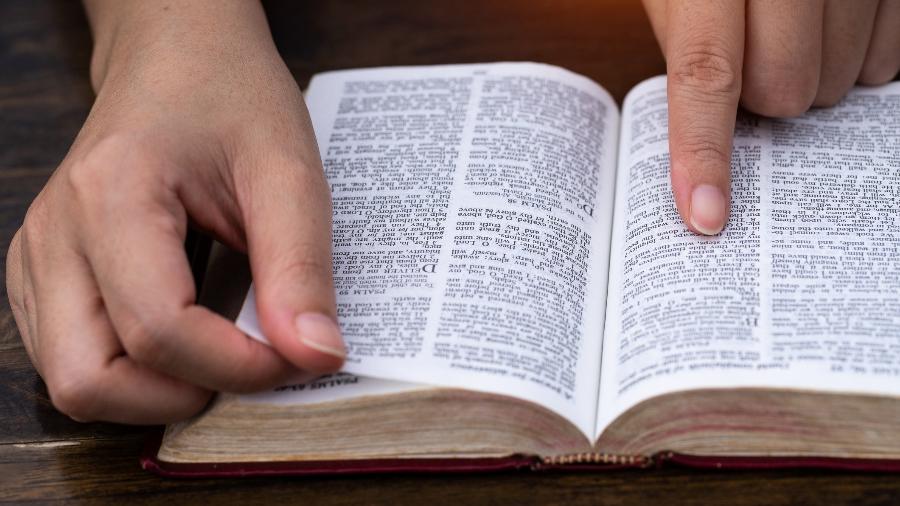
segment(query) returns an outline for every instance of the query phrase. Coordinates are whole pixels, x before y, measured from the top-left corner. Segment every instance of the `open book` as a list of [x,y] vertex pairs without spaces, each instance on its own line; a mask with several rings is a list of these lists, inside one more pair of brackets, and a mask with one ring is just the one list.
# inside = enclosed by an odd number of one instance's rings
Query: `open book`
[[[665,452],[698,456],[899,459],[900,449],[900,84],[855,89],[835,108],[813,110],[801,118],[777,121],[741,114],[737,122],[732,165],[733,207],[728,227],[717,237],[700,237],[686,230],[675,211],[669,181],[665,77],[651,78],[631,90],[620,112],[609,93],[588,78],[551,66],[526,62],[338,71],[315,76],[306,94],[334,202],[334,270],[340,322],[349,350],[345,373],[252,396],[221,395],[200,417],[169,427],[156,459],[162,463],[309,462],[410,462],[484,462],[516,456],[547,464],[594,462],[646,464]],[[248,334],[260,339],[251,289],[237,322]]]

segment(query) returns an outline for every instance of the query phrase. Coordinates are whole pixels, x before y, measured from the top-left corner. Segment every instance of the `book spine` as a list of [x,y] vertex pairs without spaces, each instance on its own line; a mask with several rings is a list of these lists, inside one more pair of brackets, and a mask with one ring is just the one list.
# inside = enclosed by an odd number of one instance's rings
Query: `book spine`
[[644,455],[636,455],[616,454],[600,452],[583,452],[581,453],[565,454],[541,457],[532,465],[532,469],[537,470],[549,468],[565,468],[581,466],[596,466],[600,465],[605,466],[639,468],[645,468],[654,465],[654,458]]

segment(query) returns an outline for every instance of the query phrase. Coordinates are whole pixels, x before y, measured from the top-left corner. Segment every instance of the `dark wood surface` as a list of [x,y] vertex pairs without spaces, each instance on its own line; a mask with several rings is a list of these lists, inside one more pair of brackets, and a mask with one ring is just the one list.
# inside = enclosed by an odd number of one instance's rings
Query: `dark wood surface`
[[[714,504],[815,504],[829,502],[863,504],[900,504],[900,476],[806,471],[738,472],[702,472],[680,469],[639,472],[419,476],[411,475],[297,479],[165,480],[140,470],[137,458],[148,428],[76,423],[53,411],[42,383],[29,364],[4,295],[0,305],[0,502],[200,503],[296,502],[310,504],[427,503]],[[602,2],[598,0],[418,0],[374,2],[345,0],[325,2],[268,2],[267,7],[276,41],[299,82],[304,86],[313,73],[330,69],[385,65],[518,60],[536,60],[564,66],[601,82],[619,101],[637,81],[663,72],[664,65],[637,0]],[[28,206],[66,152],[93,102],[87,75],[91,37],[79,3],[71,0],[2,0],[0,8],[0,261],[2,271],[8,244]]]

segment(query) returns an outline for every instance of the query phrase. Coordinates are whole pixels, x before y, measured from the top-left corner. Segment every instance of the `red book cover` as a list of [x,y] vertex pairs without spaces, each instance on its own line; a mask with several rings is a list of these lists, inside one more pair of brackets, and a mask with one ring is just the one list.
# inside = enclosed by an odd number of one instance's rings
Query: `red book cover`
[[631,462],[593,463],[546,463],[538,456],[518,455],[498,458],[408,459],[381,459],[326,461],[299,461],[211,463],[172,463],[159,460],[157,455],[162,439],[162,432],[149,437],[140,461],[143,469],[165,477],[182,478],[274,476],[306,476],[348,474],[427,473],[476,473],[522,471],[607,471],[627,469],[651,469],[666,466],[677,466],[709,470],[808,469],[894,473],[900,472],[900,460],[874,459],[851,459],[828,457],[741,457],[699,456],[667,452],[659,454],[650,459],[637,459]]

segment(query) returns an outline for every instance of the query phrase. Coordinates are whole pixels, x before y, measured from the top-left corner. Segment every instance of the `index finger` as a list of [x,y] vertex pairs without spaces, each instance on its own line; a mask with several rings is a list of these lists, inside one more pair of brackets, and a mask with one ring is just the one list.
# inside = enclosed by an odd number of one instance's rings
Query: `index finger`
[[116,212],[96,213],[88,221],[89,231],[84,241],[84,249],[100,290],[107,313],[127,354],[138,363],[208,389],[237,392],[258,390],[273,386],[296,373],[295,369],[272,349],[249,338],[230,321],[195,303],[195,288],[183,246],[186,218],[176,195],[161,190],[128,197],[128,203],[117,202]]
[[743,0],[681,0],[668,3],[666,45],[669,115],[669,141],[672,185],[676,206],[683,220],[695,232],[708,235],[717,234],[725,227],[730,205],[730,168],[733,134],[741,87],[741,69],[743,61],[745,9]]

